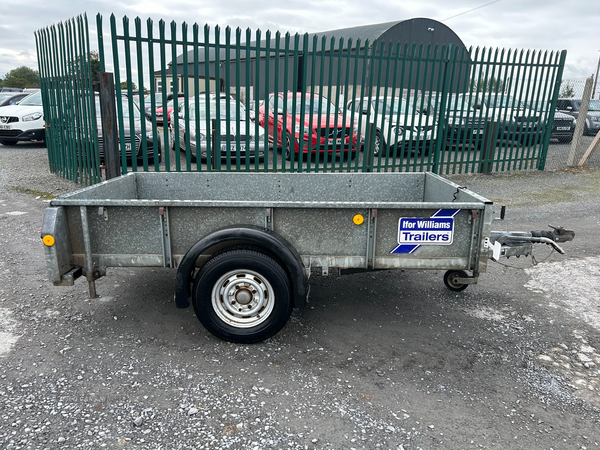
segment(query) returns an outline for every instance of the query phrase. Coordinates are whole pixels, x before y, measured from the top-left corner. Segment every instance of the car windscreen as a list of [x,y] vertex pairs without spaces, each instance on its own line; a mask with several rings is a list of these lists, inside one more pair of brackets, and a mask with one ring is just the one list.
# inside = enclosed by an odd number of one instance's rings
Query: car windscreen
[[401,114],[407,113],[412,113],[415,109],[414,103],[410,100],[402,98],[397,98],[391,99],[377,99],[372,101],[373,109],[375,109],[378,114],[382,114],[386,116]]
[[492,94],[489,98],[486,99],[486,103],[489,103],[490,107],[509,108],[524,108],[524,104],[511,97],[507,96],[496,96]]
[[588,109],[588,111],[600,111],[600,101],[598,100],[591,100]]
[[[460,95],[459,96],[451,95],[446,99],[445,107],[447,111],[467,111],[476,109],[471,104],[475,102],[475,98],[471,98],[470,102],[468,96]],[[430,114],[436,111],[438,111],[441,105],[439,103],[441,98],[437,96],[433,96],[431,97],[425,97],[423,108],[429,112]],[[421,108],[421,99],[417,99],[417,106]]]
[[[238,104],[234,102],[229,102],[229,114],[228,114],[226,101],[221,101],[219,104],[219,113],[217,117],[217,104],[211,101],[210,106],[209,119],[216,119],[218,116],[220,120],[227,120],[227,118],[234,121],[238,119],[237,110]],[[205,103],[200,103],[198,113],[197,115],[194,105],[190,105],[189,110],[189,114],[190,120],[195,120],[197,116],[201,120],[207,120],[207,111]],[[246,116],[245,107],[240,102],[239,107],[239,120],[244,121]],[[184,112],[183,106],[180,111]]]
[[42,106],[42,101],[41,92],[37,92],[30,95],[24,99],[19,103],[19,105],[32,106]]
[[[305,101],[304,110],[302,108],[301,97],[296,97],[296,105],[295,114],[304,115],[318,114],[320,115],[328,113],[328,104],[329,106],[329,114],[337,114],[335,106],[326,99],[324,97],[320,99],[318,97],[314,97],[312,108],[311,107],[311,100],[310,96],[307,96]],[[294,114],[293,105],[293,98],[287,98],[287,110],[289,114]],[[321,107],[319,109],[319,103],[321,103]]]
[[[123,117],[124,119],[128,119],[130,116],[129,106],[129,102],[126,97],[122,97]],[[141,117],[139,106],[134,102],[132,102],[132,106],[134,117],[137,119]],[[101,116],[100,113],[100,102],[99,97],[95,97],[95,107],[96,116],[99,120]],[[117,106],[115,101],[116,108]]]

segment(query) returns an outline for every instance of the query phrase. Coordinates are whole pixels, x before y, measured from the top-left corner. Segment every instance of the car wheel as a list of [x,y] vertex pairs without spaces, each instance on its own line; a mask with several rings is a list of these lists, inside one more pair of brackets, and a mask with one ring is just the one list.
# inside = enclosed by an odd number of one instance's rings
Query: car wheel
[[289,136],[290,135],[286,135],[285,148],[284,150],[285,154],[285,159],[288,161],[292,160],[291,159],[291,142]]
[[380,132],[381,131],[377,130],[375,136],[375,140],[373,148],[373,155],[375,156],[379,155],[380,151],[384,154],[385,152],[386,146],[385,142],[381,137]]
[[174,151],[176,151],[175,144],[175,142],[174,133],[169,133],[170,144],[170,148]]
[[207,330],[219,338],[236,343],[252,343],[264,340],[274,335],[284,327],[290,316],[293,306],[289,277],[281,265],[269,256],[251,249],[237,249],[223,252],[212,258],[203,266],[195,280],[192,293],[193,304],[197,317]]
[[435,144],[434,142],[430,141],[424,141],[421,148],[420,153],[421,154],[424,156],[429,156],[432,146],[436,145]]
[[[157,148],[157,158],[159,165],[162,161],[162,154],[161,143],[160,139],[158,139]],[[149,149],[148,152],[148,158],[149,162],[154,163],[155,161],[155,156],[154,150]]]
[[0,144],[2,144],[8,146],[13,146],[17,144],[18,142],[18,141],[0,140]]

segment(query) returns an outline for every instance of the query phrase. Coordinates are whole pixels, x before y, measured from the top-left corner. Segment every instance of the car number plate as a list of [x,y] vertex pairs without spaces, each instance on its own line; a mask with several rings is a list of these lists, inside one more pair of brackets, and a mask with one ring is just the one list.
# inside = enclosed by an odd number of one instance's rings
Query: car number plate
[[12,129],[12,125],[8,124],[0,124],[0,129],[5,130],[10,130]]
[[484,131],[486,130],[482,129],[478,129],[480,130],[476,130],[475,129],[474,134],[484,134]]
[[570,129],[570,127],[557,127],[557,131],[569,131]]
[[338,138],[334,139],[329,139],[329,144],[332,145],[342,145],[343,143],[343,139],[341,138]]
[[[231,144],[230,146],[230,150],[231,154],[236,154],[237,152],[238,147],[240,152],[241,153],[245,153],[246,147],[244,144],[240,144],[239,148],[236,144]],[[227,145],[222,145],[222,152],[225,153],[227,152]]]

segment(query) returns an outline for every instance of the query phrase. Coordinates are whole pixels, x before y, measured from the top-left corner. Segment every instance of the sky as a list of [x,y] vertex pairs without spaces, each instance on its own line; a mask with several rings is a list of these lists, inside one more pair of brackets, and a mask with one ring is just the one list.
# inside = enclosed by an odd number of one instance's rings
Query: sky
[[543,50],[567,50],[567,58],[563,78],[582,80],[596,73],[600,52],[600,7],[596,1],[588,0],[422,0],[418,1],[398,0],[293,0],[278,1],[267,0],[223,0],[215,1],[187,0],[79,0],[28,0],[1,0],[0,5],[0,78],[12,69],[22,66],[38,69],[34,31],[86,13],[88,17],[92,50],[97,48],[96,27],[96,13],[102,13],[104,20],[105,36],[108,32],[109,15],[114,14],[119,22],[125,14],[131,21],[138,16],[144,21],[150,17],[156,22],[163,20],[180,24],[185,21],[190,27],[194,24],[257,30],[308,33],[422,17],[439,20],[452,29],[462,40],[467,47],[482,47]]

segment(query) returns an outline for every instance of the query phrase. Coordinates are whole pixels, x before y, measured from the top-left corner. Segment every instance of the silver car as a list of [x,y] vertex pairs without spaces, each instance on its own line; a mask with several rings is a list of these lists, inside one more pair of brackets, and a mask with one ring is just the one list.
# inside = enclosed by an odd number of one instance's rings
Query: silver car
[[[186,108],[181,105],[178,116],[180,120],[176,123],[171,118],[171,140],[173,150],[177,150],[176,133],[179,137],[179,150],[186,151],[186,120],[189,124],[189,138],[192,160],[196,160],[199,154],[202,161],[207,159],[208,138],[211,143],[211,152],[215,153],[216,144],[223,160],[229,155],[231,159],[242,158],[263,158],[265,151],[265,129],[252,121],[246,121],[247,115],[244,105],[231,98],[220,98],[218,102],[219,110],[217,115],[217,99],[212,96],[209,101],[210,109],[207,115],[206,98],[201,98],[198,111],[194,102],[190,100],[187,106],[189,114],[186,118]],[[217,143],[212,136],[212,130],[207,130],[207,123],[210,129],[212,119],[218,119],[219,125],[219,139]],[[229,111],[226,110],[229,101]],[[258,127],[258,135],[255,134]]]

